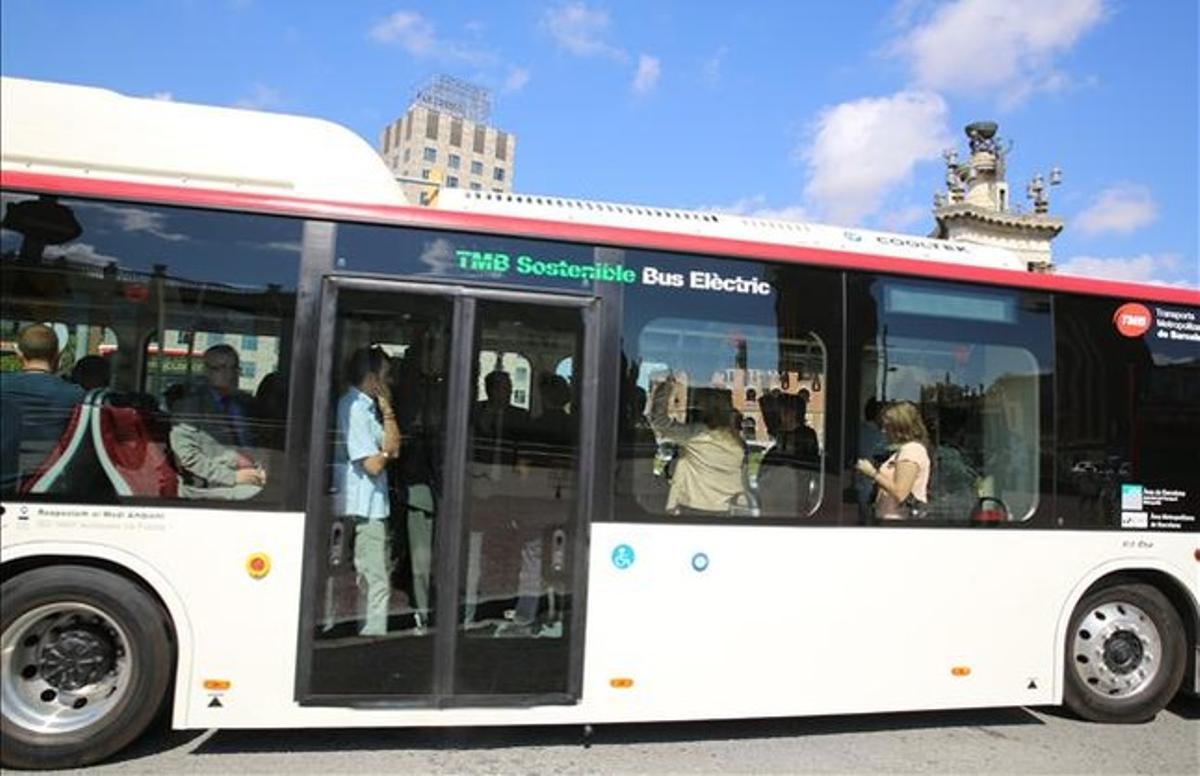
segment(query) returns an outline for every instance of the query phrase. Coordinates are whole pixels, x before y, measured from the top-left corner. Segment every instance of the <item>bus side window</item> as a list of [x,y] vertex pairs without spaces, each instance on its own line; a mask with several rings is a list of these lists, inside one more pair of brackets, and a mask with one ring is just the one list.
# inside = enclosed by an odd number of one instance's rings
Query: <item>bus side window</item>
[[[129,499],[233,499],[269,509],[282,507],[286,408],[283,376],[288,366],[301,232],[299,220],[77,199],[49,199],[5,191],[0,288],[5,316],[0,322],[0,362],[7,415],[22,406],[20,384],[31,379],[15,350],[21,330],[34,324],[49,329],[57,343],[54,364],[36,367],[77,394],[72,400],[22,413],[21,425],[6,424],[3,492],[41,500],[104,503]],[[221,407],[233,437],[224,457],[274,472],[270,485],[228,493],[197,487],[195,472],[184,468],[173,438],[188,425],[202,448],[222,433],[200,397],[212,396],[213,384],[202,363],[205,351],[220,343],[237,363],[229,377],[236,406]],[[59,245],[37,239],[40,221],[22,218],[31,202],[41,216],[71,224],[76,237]],[[64,392],[43,390],[32,393],[44,399]]]
[[[1026,521],[1036,513],[1041,493],[1040,450],[1042,432],[1049,427],[1050,408],[1042,406],[1043,380],[1049,373],[1049,303],[1043,294],[965,287],[930,282],[859,279],[850,286],[858,309],[854,317],[868,324],[858,330],[858,391],[850,406],[858,408],[851,436],[858,448],[853,460],[870,461],[856,470],[853,492],[860,518],[867,522],[886,517],[914,518],[971,525]],[[898,510],[889,499],[895,494],[868,475],[879,470],[885,479],[895,476],[894,456],[910,438],[888,424],[889,408],[905,402],[917,408],[916,426],[927,457],[928,471],[920,471],[912,490],[916,503]]]

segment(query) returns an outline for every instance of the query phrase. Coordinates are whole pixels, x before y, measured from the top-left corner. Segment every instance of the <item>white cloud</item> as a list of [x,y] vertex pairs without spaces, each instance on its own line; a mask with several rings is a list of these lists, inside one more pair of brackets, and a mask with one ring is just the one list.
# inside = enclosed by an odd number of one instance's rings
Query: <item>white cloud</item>
[[853,225],[878,210],[889,191],[908,180],[918,162],[939,158],[941,149],[953,143],[947,127],[948,108],[940,95],[926,92],[905,91],[888,97],[863,99],[839,104],[823,110],[816,121],[813,137],[798,150],[798,154],[807,167],[809,175],[805,190],[805,198],[819,209],[823,217],[838,225]]
[[642,53],[639,57],[637,70],[632,85],[633,92],[638,95],[645,95],[652,91],[658,83],[661,73],[661,67],[659,59]]
[[727,46],[722,45],[712,57],[704,61],[701,66],[701,76],[703,81],[710,86],[714,86],[720,83],[723,69],[724,60],[727,55],[729,50]]
[[1200,268],[1194,263],[1190,264],[1177,254],[1142,254],[1131,257],[1108,257],[1076,256],[1057,264],[1056,269],[1061,274],[1101,278],[1112,280],[1153,283],[1168,285],[1200,287]]
[[528,84],[531,76],[529,69],[521,67],[512,67],[506,77],[502,86],[502,91],[508,93],[512,93],[520,91]]
[[279,107],[282,103],[281,96],[278,90],[262,83],[256,83],[253,87],[251,94],[234,102],[234,107],[256,110],[265,110]]
[[169,91],[160,91],[158,92],[154,92],[150,97],[150,99],[160,101],[173,101],[174,99],[173,93]]
[[450,274],[455,267],[455,260],[453,246],[448,239],[438,238],[430,242],[427,242],[420,257],[420,261],[430,267],[433,273],[439,275]]
[[389,44],[396,43],[413,56],[422,57],[431,53],[434,49],[436,40],[433,25],[419,13],[411,11],[398,11],[370,27],[369,36],[378,43]]
[[70,261],[103,267],[113,264],[120,264],[121,260],[116,257],[100,253],[93,244],[79,242],[73,242],[66,245],[46,246],[42,255],[47,258],[64,258]]
[[609,16],[607,10],[592,8],[582,1],[574,1],[547,9],[543,16],[542,24],[559,47],[576,56],[585,57],[604,57],[623,62],[629,58],[627,52],[611,44],[605,39],[609,26]]
[[916,8],[912,2],[900,2],[896,17],[903,27],[889,49],[909,63],[916,86],[932,90],[974,95],[992,90],[1004,104],[1015,104],[1033,92],[1058,90],[1070,84],[1071,78],[1057,69],[1055,59],[1108,16],[1107,0],[958,0],[937,6],[915,25]]
[[1153,222],[1157,216],[1157,205],[1147,187],[1133,184],[1122,184],[1102,190],[1087,208],[1077,215],[1072,225],[1088,236],[1107,233],[1128,234]]
[[804,207],[800,205],[787,205],[780,207],[771,207],[767,205],[767,197],[761,193],[744,197],[730,204],[724,205],[704,205],[694,208],[699,211],[721,213],[766,219],[803,222],[812,220]]
[[119,228],[125,232],[145,232],[170,242],[184,241],[189,239],[187,235],[168,231],[167,226],[167,217],[164,212],[132,207],[112,205],[94,202],[75,204],[76,208],[101,211],[114,220]]
[[[415,58],[463,62],[476,65],[494,64],[498,58],[493,52],[465,43],[438,36],[434,25],[417,11],[400,10],[372,25],[368,32],[368,37],[377,43],[385,45],[397,45]],[[468,32],[475,34],[474,23],[468,23]]]
[[878,220],[884,229],[888,231],[903,232],[924,219],[929,219],[932,226],[931,207],[911,204],[881,214]]

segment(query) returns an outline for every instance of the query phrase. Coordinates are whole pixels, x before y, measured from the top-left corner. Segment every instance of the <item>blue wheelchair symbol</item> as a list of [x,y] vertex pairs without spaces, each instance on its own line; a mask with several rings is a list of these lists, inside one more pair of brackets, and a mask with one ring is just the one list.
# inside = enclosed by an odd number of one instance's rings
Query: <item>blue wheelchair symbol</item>
[[625,544],[621,544],[614,548],[612,555],[612,561],[615,567],[622,570],[629,568],[634,563],[635,555],[633,548]]

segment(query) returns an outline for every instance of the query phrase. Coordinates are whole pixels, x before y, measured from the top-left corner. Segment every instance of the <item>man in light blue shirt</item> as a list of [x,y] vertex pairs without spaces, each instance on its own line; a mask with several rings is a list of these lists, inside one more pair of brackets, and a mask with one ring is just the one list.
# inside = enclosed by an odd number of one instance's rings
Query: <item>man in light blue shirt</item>
[[390,571],[391,563],[388,524],[390,513],[387,466],[399,453],[400,435],[391,401],[391,391],[388,383],[389,359],[381,348],[360,348],[351,357],[348,373],[350,388],[338,401],[336,417],[339,442],[335,456],[335,478],[338,514],[355,518],[354,564],[365,603],[365,616],[360,619],[360,635],[377,636],[386,634],[390,592]]

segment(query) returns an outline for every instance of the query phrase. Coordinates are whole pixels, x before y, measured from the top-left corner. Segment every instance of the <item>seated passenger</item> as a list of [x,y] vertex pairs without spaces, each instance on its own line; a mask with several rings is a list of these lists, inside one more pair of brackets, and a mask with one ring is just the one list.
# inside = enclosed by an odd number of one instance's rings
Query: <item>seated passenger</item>
[[883,433],[895,451],[878,469],[870,460],[858,459],[856,469],[876,484],[878,491],[875,503],[875,517],[885,520],[905,519],[925,516],[928,508],[928,486],[931,468],[929,451],[930,445],[929,437],[917,407],[910,402],[898,402],[887,407],[880,416]]
[[650,424],[660,440],[674,442],[679,448],[678,458],[675,462],[665,509],[672,514],[684,513],[718,515],[728,514],[736,499],[744,496],[743,475],[744,445],[735,425],[730,391],[713,388],[700,388],[692,391],[694,406],[690,408],[688,422],[681,423],[668,416],[668,405],[677,385],[673,374],[656,386],[650,402]]
[[51,451],[63,433],[73,410],[83,397],[83,391],[78,385],[64,380],[54,373],[59,357],[59,340],[52,328],[43,324],[33,324],[25,327],[18,333],[16,347],[20,371],[0,373],[0,474],[0,493],[6,496],[16,493],[22,477],[31,473]]
[[808,514],[815,505],[819,494],[820,448],[816,432],[805,423],[808,393],[802,390],[799,394],[790,394],[775,390],[761,398],[760,404],[764,421],[775,442],[761,462],[758,477],[759,504],[764,515],[781,516],[803,516]]
[[80,386],[85,392],[95,389],[109,387],[111,379],[111,366],[107,358],[96,355],[88,355],[78,360],[72,369],[71,381]]
[[171,404],[174,421],[170,434],[171,448],[180,471],[180,495],[186,498],[246,499],[257,495],[266,483],[268,472],[248,454],[253,441],[250,437],[249,422],[253,415],[252,399],[238,390],[240,371],[238,354],[230,345],[218,344],[206,350],[203,357],[206,382]]

